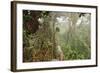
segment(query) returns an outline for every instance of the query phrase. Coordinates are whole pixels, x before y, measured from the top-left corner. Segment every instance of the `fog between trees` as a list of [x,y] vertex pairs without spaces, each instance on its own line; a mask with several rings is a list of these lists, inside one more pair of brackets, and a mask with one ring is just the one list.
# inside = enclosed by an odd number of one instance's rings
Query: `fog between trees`
[[86,59],[90,59],[91,57],[91,23],[91,14],[87,13],[82,13],[76,12],[78,13],[73,12],[69,12],[49,11],[39,11],[23,10],[23,61],[26,62],[31,62],[46,61],[50,61],[55,60],[60,61],[61,54],[63,53],[63,59],[61,60],[73,60],[82,59],[82,60]]

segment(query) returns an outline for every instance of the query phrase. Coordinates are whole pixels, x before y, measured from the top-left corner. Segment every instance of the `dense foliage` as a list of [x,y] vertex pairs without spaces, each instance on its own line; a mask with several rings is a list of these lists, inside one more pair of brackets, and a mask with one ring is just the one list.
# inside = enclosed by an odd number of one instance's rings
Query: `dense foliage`
[[55,56],[55,52],[57,47],[55,46],[60,45],[64,55],[64,60],[68,60],[85,59],[90,59],[91,57],[91,46],[90,48],[91,40],[90,42],[91,38],[90,36],[91,34],[90,26],[91,18],[91,14],[87,13],[77,13],[65,12],[61,12],[43,11],[39,11],[23,10],[23,52],[23,60],[24,62],[41,61],[50,61],[56,58]]

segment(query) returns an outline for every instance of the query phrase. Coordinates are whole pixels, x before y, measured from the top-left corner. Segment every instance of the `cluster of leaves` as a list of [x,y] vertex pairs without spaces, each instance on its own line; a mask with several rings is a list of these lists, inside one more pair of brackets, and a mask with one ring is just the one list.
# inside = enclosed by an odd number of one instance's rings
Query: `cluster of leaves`
[[[31,21],[30,25],[31,23],[33,26],[35,22],[36,24],[36,21],[38,21],[38,18],[32,17],[32,15],[24,15],[23,18],[23,22],[26,22],[24,23],[23,36],[23,49],[24,51],[23,56],[24,56],[23,60],[24,62],[35,61],[48,61],[52,59],[53,57],[53,53],[52,55],[53,51],[51,50],[53,50],[52,33],[50,27],[48,24],[49,24],[48,20],[49,21],[48,13],[49,14],[48,12],[42,12],[36,15],[39,16],[45,20],[42,24],[38,24],[37,22],[37,25],[35,25],[39,27],[36,29],[36,32],[32,31],[34,32],[30,31],[30,27],[28,30],[27,27],[28,26],[26,26],[29,21],[30,23],[30,19]],[[39,12],[37,11],[38,12],[34,11],[31,11],[32,14]],[[36,20],[34,22],[34,20],[31,19],[34,19]],[[36,27],[34,26],[35,27],[31,29],[33,29]]]

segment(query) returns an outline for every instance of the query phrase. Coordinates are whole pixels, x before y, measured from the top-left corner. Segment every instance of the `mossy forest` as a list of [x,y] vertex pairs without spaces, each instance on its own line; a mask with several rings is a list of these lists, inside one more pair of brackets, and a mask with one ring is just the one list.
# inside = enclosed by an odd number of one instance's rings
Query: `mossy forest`
[[91,14],[89,13],[73,12],[55,11],[43,11],[27,10],[23,10],[23,45],[23,62],[36,62],[53,61],[60,61],[77,60],[81,60],[90,59],[91,57]]

